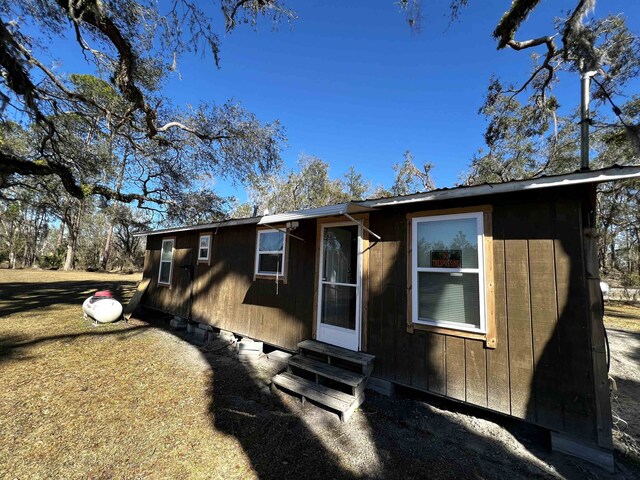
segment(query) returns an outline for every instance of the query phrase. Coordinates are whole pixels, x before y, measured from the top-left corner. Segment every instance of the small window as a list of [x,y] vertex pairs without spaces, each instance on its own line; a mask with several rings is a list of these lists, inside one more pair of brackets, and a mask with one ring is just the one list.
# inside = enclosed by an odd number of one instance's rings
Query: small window
[[175,239],[163,239],[162,244],[160,263],[158,280],[158,284],[165,285],[171,285],[172,269],[172,262],[174,246]]
[[486,333],[484,261],[483,243],[483,212],[468,213],[413,218],[412,223],[412,321],[416,324],[430,325],[479,333]]
[[277,230],[259,230],[257,238],[256,263],[255,275],[283,276],[285,269],[285,254],[286,238],[285,233]]
[[211,234],[201,234],[199,238],[198,259],[199,262],[208,262],[210,258],[210,252]]

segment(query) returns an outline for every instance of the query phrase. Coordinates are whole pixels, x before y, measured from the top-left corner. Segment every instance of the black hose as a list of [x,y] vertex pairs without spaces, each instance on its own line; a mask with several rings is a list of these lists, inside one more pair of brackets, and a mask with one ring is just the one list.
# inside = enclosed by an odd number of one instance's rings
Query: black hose
[[608,336],[606,328],[603,323],[604,336],[607,354],[607,373],[609,373],[610,367],[610,356],[611,354],[609,344]]
[[610,360],[611,354],[610,350],[608,337],[607,330],[604,324],[604,312],[605,314],[604,299],[602,288],[600,292],[601,296],[601,312],[602,322],[604,334],[606,352],[607,358],[606,362],[607,368],[607,374],[610,370]]

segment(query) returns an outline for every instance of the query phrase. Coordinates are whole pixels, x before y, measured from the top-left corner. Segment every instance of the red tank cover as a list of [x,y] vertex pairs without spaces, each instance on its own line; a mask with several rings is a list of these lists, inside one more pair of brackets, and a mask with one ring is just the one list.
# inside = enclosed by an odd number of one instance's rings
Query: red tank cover
[[113,296],[112,292],[108,290],[104,290],[102,291],[98,291],[92,296],[96,297],[107,298],[112,298]]

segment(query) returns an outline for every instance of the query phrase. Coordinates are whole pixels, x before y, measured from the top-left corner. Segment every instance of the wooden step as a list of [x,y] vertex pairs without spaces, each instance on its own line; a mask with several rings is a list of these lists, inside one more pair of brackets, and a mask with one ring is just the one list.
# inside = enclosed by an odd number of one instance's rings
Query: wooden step
[[360,374],[347,370],[300,355],[297,355],[289,359],[289,365],[295,367],[302,369],[349,386],[354,388],[361,384],[366,379],[365,375]]
[[308,399],[321,404],[331,409],[339,412],[341,421],[346,422],[351,415],[355,410],[364,400],[364,394],[357,397],[355,397],[305,379],[288,372],[276,375],[272,380],[273,384],[279,387],[293,392],[300,395],[303,399]]
[[300,349],[326,355],[330,357],[336,358],[365,367],[369,367],[373,363],[375,356],[361,352],[357,352],[314,340],[304,340],[297,345]]

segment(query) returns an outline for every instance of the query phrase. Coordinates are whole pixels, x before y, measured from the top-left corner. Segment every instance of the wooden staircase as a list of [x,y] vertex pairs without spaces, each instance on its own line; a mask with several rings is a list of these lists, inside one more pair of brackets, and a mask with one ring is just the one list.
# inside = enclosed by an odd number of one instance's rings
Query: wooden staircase
[[276,375],[272,380],[272,385],[289,392],[295,393],[301,397],[303,404],[308,399],[339,413],[341,421],[346,422],[357,407],[361,405],[365,398],[365,388],[373,367],[374,356],[365,353],[357,352],[312,340],[306,340],[298,344],[299,353],[289,359],[286,372]]

